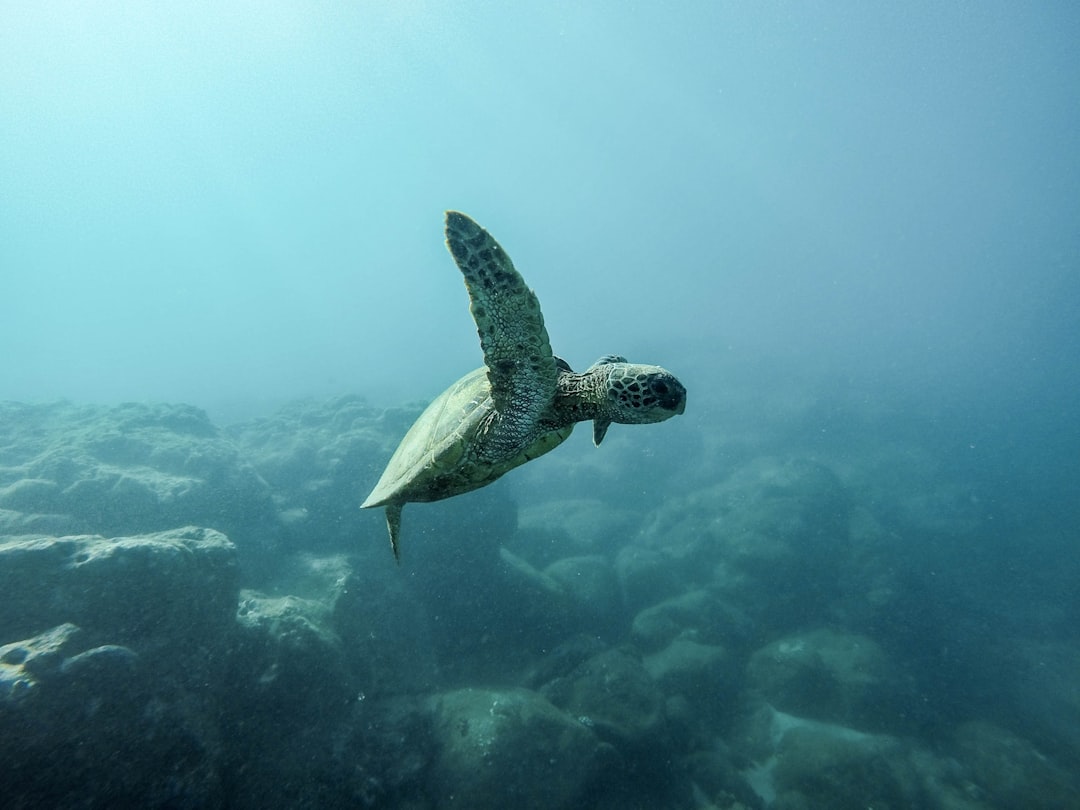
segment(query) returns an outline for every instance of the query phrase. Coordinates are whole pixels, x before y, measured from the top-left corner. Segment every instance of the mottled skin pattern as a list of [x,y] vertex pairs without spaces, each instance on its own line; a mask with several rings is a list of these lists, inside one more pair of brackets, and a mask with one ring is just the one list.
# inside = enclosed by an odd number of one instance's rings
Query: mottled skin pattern
[[578,421],[594,421],[594,442],[599,446],[611,422],[631,424],[658,422],[685,411],[686,390],[674,376],[659,366],[630,364],[621,356],[606,355],[581,374],[553,355],[537,297],[515,269],[508,255],[490,235],[466,215],[451,211],[446,216],[446,243],[464,277],[486,364],[462,378],[430,404],[404,437],[362,508],[385,506],[392,550],[397,559],[402,506],[406,503],[439,500],[485,486],[508,471],[553,449],[568,437]]
[[536,424],[550,406],[556,390],[557,368],[537,297],[514,267],[510,257],[490,235],[469,217],[457,212],[448,212],[446,218],[446,239],[448,248],[462,273],[470,299],[470,309],[477,328],[486,367],[493,407],[490,425],[477,451],[479,458],[494,462],[515,454],[535,436]]

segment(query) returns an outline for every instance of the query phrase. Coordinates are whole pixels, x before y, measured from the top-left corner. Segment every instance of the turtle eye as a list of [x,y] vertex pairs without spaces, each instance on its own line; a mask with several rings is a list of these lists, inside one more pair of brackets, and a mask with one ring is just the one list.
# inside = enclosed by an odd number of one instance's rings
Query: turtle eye
[[661,380],[653,382],[652,389],[657,395],[662,397],[668,394],[669,388],[667,384]]

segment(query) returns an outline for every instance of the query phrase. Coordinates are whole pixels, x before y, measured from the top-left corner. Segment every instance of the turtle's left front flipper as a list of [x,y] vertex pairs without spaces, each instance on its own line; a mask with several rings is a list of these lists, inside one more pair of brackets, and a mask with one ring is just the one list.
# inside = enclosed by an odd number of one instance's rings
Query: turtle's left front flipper
[[[514,267],[510,258],[493,237],[473,220],[460,212],[448,211],[446,215],[446,239],[448,248],[464,277],[487,368],[493,402],[509,439],[513,434],[513,422],[532,427],[550,406],[556,391],[557,369],[538,299]],[[521,435],[522,444],[527,443],[531,438]]]

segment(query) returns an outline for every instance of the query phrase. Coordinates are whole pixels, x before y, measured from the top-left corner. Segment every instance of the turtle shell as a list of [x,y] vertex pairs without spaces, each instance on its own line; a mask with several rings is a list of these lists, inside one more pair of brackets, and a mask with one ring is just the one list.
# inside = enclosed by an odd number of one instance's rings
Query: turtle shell
[[392,503],[434,501],[477,489],[493,481],[508,471],[554,448],[571,434],[573,424],[558,430],[543,432],[530,444],[512,457],[492,460],[477,451],[482,443],[488,417],[495,414],[486,367],[481,367],[466,375],[448,388],[424,410],[402,440],[375,487],[362,506],[366,508]]
[[481,486],[488,480],[485,470],[471,460],[469,450],[476,437],[479,424],[493,409],[486,368],[480,368],[464,376],[431,402],[410,428],[391,458],[377,484],[362,506],[371,507],[391,502],[405,502],[437,500]]

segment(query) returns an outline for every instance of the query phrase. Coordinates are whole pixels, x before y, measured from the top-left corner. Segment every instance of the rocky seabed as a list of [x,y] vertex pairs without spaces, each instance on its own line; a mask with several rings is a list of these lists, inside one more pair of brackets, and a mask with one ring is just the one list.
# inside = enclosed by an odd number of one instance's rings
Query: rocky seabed
[[444,503],[406,508],[402,566],[393,563],[380,514],[356,508],[418,409],[375,409],[356,398],[291,405],[273,416],[222,429],[190,406],[0,405],[0,775],[4,808],[405,808],[409,810],[771,808],[976,810],[1080,807],[1080,647],[1062,637],[1024,637],[1013,625],[972,609],[961,574],[911,550],[977,539],[980,516],[944,484],[929,492],[872,472],[908,467],[912,481],[926,472],[910,447],[856,470],[813,454],[731,451],[725,463],[668,464],[667,487],[629,499],[624,490],[638,451],[630,440],[606,442],[603,460],[537,462],[519,484],[547,475],[563,485],[529,487],[520,510],[503,484]]

